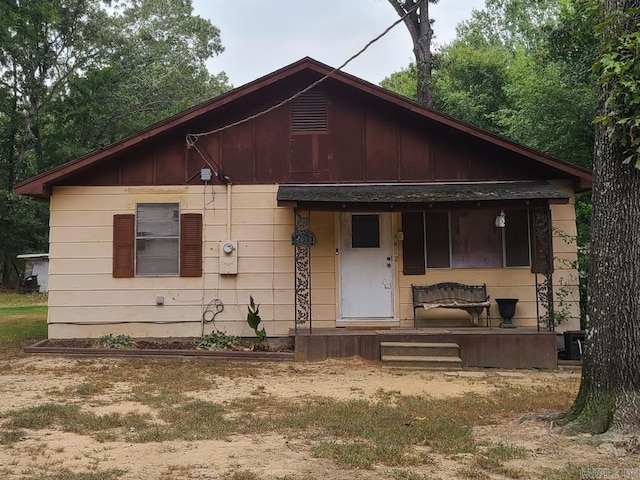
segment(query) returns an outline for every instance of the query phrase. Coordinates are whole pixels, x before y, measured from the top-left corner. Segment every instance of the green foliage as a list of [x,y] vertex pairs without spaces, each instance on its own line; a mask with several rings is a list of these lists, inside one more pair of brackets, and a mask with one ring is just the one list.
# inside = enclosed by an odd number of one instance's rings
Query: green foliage
[[633,164],[636,169],[640,169],[640,60],[640,9],[634,8],[625,11],[619,10],[605,20],[600,29],[614,32],[619,29],[618,25],[629,24],[628,31],[617,34],[611,34],[607,35],[598,61],[595,66],[599,76],[599,81],[605,93],[604,113],[595,118],[595,122],[599,122],[605,127],[607,135],[612,142],[617,143],[624,149],[624,164]]
[[434,82],[434,107],[452,116],[490,131],[501,132],[492,116],[495,112],[509,104],[504,90],[508,80],[507,72],[510,66],[512,54],[505,46],[491,45],[481,47],[475,46],[462,39],[443,47],[435,57]]
[[523,48],[530,52],[538,51],[546,40],[546,32],[557,24],[557,14],[562,3],[557,0],[486,0],[484,9],[473,10],[471,19],[460,24],[457,28],[458,37],[467,39],[473,46],[478,47],[501,45],[511,50],[518,48]]
[[565,64],[550,61],[546,55],[529,56],[522,51],[518,51],[510,65],[504,91],[507,100],[503,106],[495,111],[493,117],[504,135],[520,143],[534,147],[541,151],[586,167],[590,167],[594,132],[591,123],[595,102],[595,83],[571,84],[567,78]]
[[402,71],[392,73],[390,76],[384,78],[380,83],[382,87],[393,92],[413,100],[417,100],[417,75],[415,65],[416,64],[412,63],[405,69],[400,70]]
[[[433,106],[436,110],[554,156],[590,168],[594,134],[592,122],[596,98],[596,79],[590,70],[595,61],[596,39],[593,33],[597,19],[593,14],[589,0],[558,1],[554,0],[488,0],[484,9],[474,11],[470,20],[459,25],[457,38],[434,53],[433,86]],[[416,75],[414,65],[392,74],[381,85],[409,98],[415,98]]]
[[197,347],[200,350],[232,350],[240,345],[240,340],[237,336],[230,335],[225,332],[214,329],[212,332],[204,336]]
[[136,344],[134,340],[128,335],[122,334],[115,336],[113,334],[109,334],[97,338],[95,342],[97,346],[104,348],[125,349],[129,349],[136,348]]
[[229,88],[227,77],[222,73],[212,76],[206,68],[206,61],[223,50],[218,29],[207,20],[193,14],[192,1],[132,0],[117,2],[102,0],[35,0],[26,2],[10,1],[0,2],[0,151],[0,269],[5,286],[14,281],[12,261],[17,254],[47,249],[48,206],[13,197],[11,190],[16,182],[111,143],[223,92]]
[[18,271],[14,269],[16,255],[24,253],[40,253],[47,250],[47,205],[14,194],[10,191],[0,189],[0,269],[2,273],[0,283],[9,286],[18,281]]
[[252,296],[250,296],[250,303],[248,306],[247,322],[254,331],[258,340],[254,347],[265,350],[268,349],[267,335],[264,328],[258,329],[259,325],[261,322],[261,318],[259,315],[259,305],[256,305]]

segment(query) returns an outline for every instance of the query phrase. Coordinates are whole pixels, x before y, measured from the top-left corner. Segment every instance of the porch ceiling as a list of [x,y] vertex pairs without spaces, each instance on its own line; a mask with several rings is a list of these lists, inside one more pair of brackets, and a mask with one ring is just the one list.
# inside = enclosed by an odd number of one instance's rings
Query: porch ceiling
[[398,184],[352,184],[314,185],[310,184],[298,185],[291,184],[279,186],[277,194],[278,205],[283,206],[335,209],[341,210],[349,206],[365,205],[389,208],[400,210],[421,205],[460,203],[498,202],[547,201],[551,203],[567,203],[570,195],[545,181],[512,181],[510,182],[449,182]]

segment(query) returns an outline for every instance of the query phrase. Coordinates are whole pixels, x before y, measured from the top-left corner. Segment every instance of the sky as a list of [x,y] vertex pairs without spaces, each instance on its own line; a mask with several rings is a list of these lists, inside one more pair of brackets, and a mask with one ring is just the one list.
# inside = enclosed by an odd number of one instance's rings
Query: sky
[[[208,68],[214,74],[224,70],[235,88],[307,56],[334,67],[339,66],[399,18],[387,0],[193,0],[194,13],[208,19],[221,30],[221,41],[226,51],[208,62]],[[346,72],[376,84],[392,73],[408,66],[414,59],[410,34],[402,22],[345,68]],[[437,5],[430,5],[430,15],[435,21],[433,47],[444,44],[455,38],[455,28],[458,23],[470,18],[472,9],[483,9],[484,0],[441,0]]]

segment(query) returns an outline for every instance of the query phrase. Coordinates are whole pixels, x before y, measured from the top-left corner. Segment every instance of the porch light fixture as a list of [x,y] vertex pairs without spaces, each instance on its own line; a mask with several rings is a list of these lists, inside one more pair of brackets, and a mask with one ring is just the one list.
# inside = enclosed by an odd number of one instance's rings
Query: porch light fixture
[[504,228],[506,224],[506,216],[504,211],[502,210],[498,216],[496,216],[495,222],[495,226],[500,228]]

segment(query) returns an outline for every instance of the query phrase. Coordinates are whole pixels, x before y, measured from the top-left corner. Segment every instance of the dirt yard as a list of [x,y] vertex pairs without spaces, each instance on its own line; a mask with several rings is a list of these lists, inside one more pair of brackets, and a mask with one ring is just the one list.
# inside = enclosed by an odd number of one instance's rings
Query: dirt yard
[[[606,478],[640,478],[640,457],[616,442],[595,443],[589,436],[569,437],[559,434],[550,422],[523,416],[536,413],[550,397],[563,397],[548,405],[568,405],[579,384],[578,371],[541,372],[484,370],[451,372],[385,369],[359,359],[313,363],[258,363],[169,360],[75,359],[39,355],[0,360],[0,479],[100,480],[169,479],[301,480],[368,479],[548,478],[565,479]],[[380,408],[399,407],[404,398],[411,402],[433,400],[425,409],[443,409],[454,426],[460,415],[473,414],[466,443],[440,445],[438,437],[410,446],[400,458],[378,452],[371,464],[361,463],[367,452],[366,424],[374,424]],[[319,413],[324,408],[338,409],[347,431],[362,405],[374,415],[348,434],[311,419],[291,420],[294,409],[299,415],[312,406]],[[419,428],[428,429],[425,416],[407,416],[398,434]],[[175,417],[169,413],[185,406],[205,408],[190,424],[186,407]],[[348,444],[355,449],[354,459],[338,447]],[[507,405],[509,411],[496,417],[494,409]],[[251,420],[242,424],[233,422],[246,417]],[[472,412],[459,412],[460,404]]]

